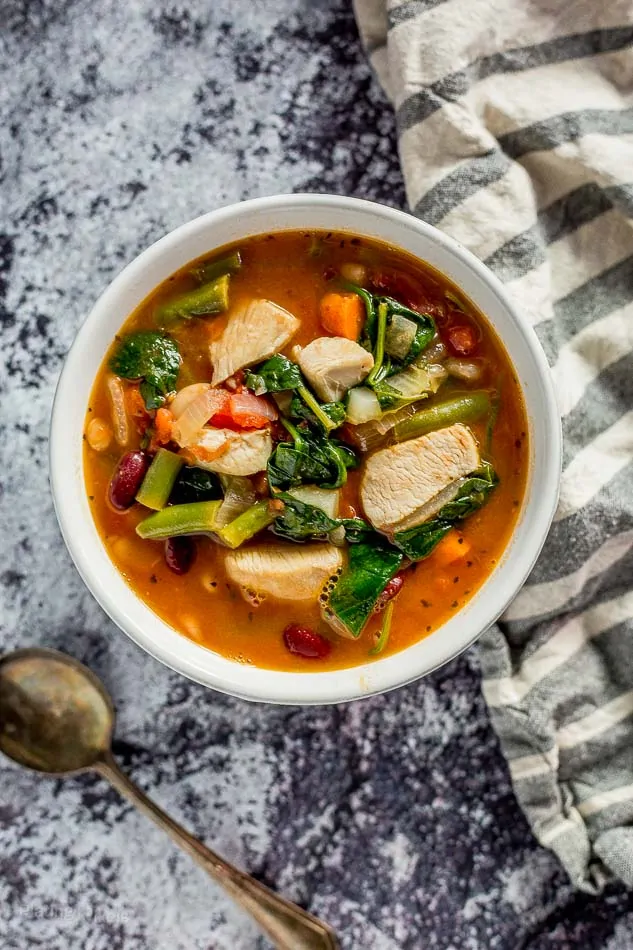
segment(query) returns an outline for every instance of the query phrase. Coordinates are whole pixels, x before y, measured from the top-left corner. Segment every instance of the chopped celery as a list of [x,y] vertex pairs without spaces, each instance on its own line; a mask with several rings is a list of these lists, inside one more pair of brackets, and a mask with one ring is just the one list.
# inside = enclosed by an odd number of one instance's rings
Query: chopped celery
[[386,606],[378,639],[373,648],[369,650],[369,656],[373,656],[381,654],[386,646],[389,638],[395,601],[391,600]]
[[184,463],[183,457],[164,448],[159,448],[147,472],[136,497],[136,501],[148,508],[158,511],[164,508],[167,503],[179,473]]
[[228,306],[229,275],[225,275],[179,296],[161,305],[157,311],[156,318],[160,326],[174,323],[181,318],[190,318],[194,316],[217,314],[226,310]]
[[170,537],[197,534],[211,534],[215,532],[216,518],[221,501],[194,502],[186,504],[169,506],[153,514],[138,524],[135,531],[142,539],[159,540],[164,540]]
[[275,519],[281,513],[272,507],[269,501],[264,500],[256,503],[228,524],[217,531],[218,536],[228,547],[235,549],[260,531],[272,524]]
[[241,255],[239,251],[235,251],[230,254],[221,258],[203,262],[191,270],[192,275],[202,283],[206,283],[228,274],[233,274],[240,270],[242,265]]
[[418,411],[413,415],[399,423],[393,428],[393,438],[395,442],[402,442],[459,422],[470,422],[485,416],[491,411],[491,399],[489,393],[484,391],[479,391],[468,394],[457,396],[452,399]]

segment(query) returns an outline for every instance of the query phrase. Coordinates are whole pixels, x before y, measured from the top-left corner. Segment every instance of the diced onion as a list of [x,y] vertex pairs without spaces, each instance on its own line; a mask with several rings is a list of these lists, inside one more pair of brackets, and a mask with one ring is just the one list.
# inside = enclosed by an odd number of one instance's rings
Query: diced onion
[[232,521],[249,508],[256,502],[256,495],[249,477],[222,475],[221,479],[224,491],[224,499],[216,515],[216,523],[218,527],[223,527]]
[[387,328],[385,338],[385,351],[390,355],[400,360],[404,360],[408,354],[415,339],[417,331],[417,326],[415,322],[399,314],[395,314],[392,319],[390,324]]
[[299,501],[320,509],[330,518],[335,519],[338,515],[340,492],[336,490],[324,489],[317,486],[308,485],[288,490],[288,494],[295,498]]
[[178,391],[169,405],[170,410],[176,419],[181,416],[193,400],[202,393],[207,391],[212,388],[209,383],[201,382],[186,386]]
[[118,376],[110,375],[107,380],[107,387],[111,404],[113,427],[116,440],[120,446],[126,446],[129,440],[129,427],[127,413],[125,403],[125,394],[122,381]]
[[483,374],[483,367],[481,362],[450,358],[443,364],[450,375],[466,382],[478,382],[481,378]]
[[447,350],[445,345],[439,337],[436,337],[424,350],[416,362],[433,363],[442,362],[447,357]]
[[442,365],[436,363],[427,365],[419,365],[413,364],[401,372],[389,378],[387,383],[407,398],[414,398],[425,393],[435,393],[447,376],[447,372]]
[[380,418],[382,411],[375,393],[370,389],[366,387],[357,387],[349,391],[346,413],[346,419],[353,425],[359,425]]
[[223,390],[208,387],[190,401],[184,411],[175,419],[172,431],[172,437],[180,446],[184,447],[195,441],[200,431],[210,418],[226,406],[229,398],[227,393]]

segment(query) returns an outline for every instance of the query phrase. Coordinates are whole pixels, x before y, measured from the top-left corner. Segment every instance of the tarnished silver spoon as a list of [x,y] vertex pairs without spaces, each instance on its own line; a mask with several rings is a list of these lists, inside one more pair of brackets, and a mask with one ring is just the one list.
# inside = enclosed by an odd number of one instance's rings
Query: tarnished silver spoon
[[280,950],[339,950],[339,942],[330,927],[234,867],[194,838],[153,802],[120,770],[112,755],[111,742],[115,719],[115,711],[110,697],[99,679],[82,664],[63,653],[43,648],[17,650],[0,658],[0,751],[19,764],[53,777],[69,776],[92,770],[101,775],[158,825],[246,910]]

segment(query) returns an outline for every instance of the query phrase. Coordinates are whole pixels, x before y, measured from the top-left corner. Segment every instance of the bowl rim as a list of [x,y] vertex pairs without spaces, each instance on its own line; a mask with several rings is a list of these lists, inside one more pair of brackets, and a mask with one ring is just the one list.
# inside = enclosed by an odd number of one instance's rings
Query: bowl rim
[[[114,623],[140,647],[167,666],[201,684],[239,698],[280,704],[319,705],[353,700],[398,688],[426,675],[458,656],[498,619],[527,578],[543,546],[556,509],[562,460],[561,424],[549,365],[532,327],[515,306],[498,278],[474,255],[449,236],[408,213],[364,199],[325,194],[296,193],[275,195],[238,202],[206,213],[170,231],[135,257],[107,286],[80,327],[66,356],[57,385],[52,408],[49,448],[50,480],[54,506],[64,541],[84,583]],[[65,419],[91,333],[121,294],[133,287],[152,261],[184,244],[188,239],[234,220],[247,222],[251,217],[302,208],[349,212],[371,220],[378,226],[412,232],[446,252],[458,266],[494,298],[531,367],[539,386],[531,398],[540,402],[541,458],[535,459],[533,420],[528,414],[532,457],[522,512],[500,563],[465,606],[433,633],[398,652],[355,667],[316,672],[287,672],[263,669],[230,660],[178,633],[149,608],[126,582],[110,560],[97,533],[89,508],[83,478],[83,465],[69,477],[69,460],[79,450]],[[287,226],[245,232],[251,234],[291,230]],[[513,543],[521,524],[527,536],[519,546]],[[80,478],[84,495],[77,504],[76,479]],[[179,267],[166,268],[162,281]],[[521,384],[527,411],[530,400]],[[126,317],[112,330],[112,339]],[[488,593],[485,607],[481,596],[484,590]],[[88,394],[94,382],[94,374],[88,384]],[[356,226],[347,230],[363,234]],[[504,335],[495,327],[505,347]],[[388,243],[405,248],[389,238]],[[493,325],[495,321],[481,308]]]

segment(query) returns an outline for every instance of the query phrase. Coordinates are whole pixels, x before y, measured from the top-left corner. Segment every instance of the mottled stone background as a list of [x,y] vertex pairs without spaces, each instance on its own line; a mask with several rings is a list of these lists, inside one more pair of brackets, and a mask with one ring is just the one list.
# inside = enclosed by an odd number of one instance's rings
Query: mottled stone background
[[[348,0],[152,0],[0,0],[0,272],[2,438],[0,445],[2,647],[45,642],[83,658],[106,680],[119,709],[116,751],[126,770],[192,830],[255,875],[337,925],[345,950],[538,950],[545,947],[620,950],[633,946],[633,903],[621,890],[595,900],[573,893],[553,857],[536,845],[513,798],[506,769],[482,701],[473,651],[425,681],[395,693],[340,708],[298,709],[249,705],[205,691],[156,664],[113,627],[87,593],[67,556],[56,525],[47,483],[47,429],[54,384],[75,330],[112,276],[150,242],[200,212],[246,197],[295,190],[334,191],[404,205],[391,112],[363,57]],[[259,950],[265,943],[198,869],[100,780],[87,778],[60,783],[39,779],[2,762],[0,782],[0,946],[5,950],[88,948],[92,950]]]

